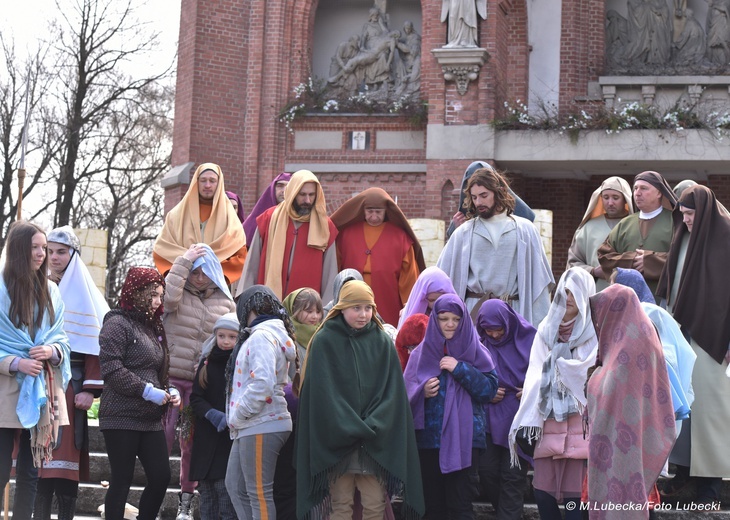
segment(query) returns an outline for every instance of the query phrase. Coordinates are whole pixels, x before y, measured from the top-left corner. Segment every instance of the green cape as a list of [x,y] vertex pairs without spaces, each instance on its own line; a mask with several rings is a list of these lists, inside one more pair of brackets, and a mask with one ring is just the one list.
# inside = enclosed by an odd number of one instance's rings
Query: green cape
[[296,443],[297,489],[297,518],[312,519],[325,517],[330,508],[329,487],[331,482],[346,471],[352,453],[358,448],[361,466],[376,475],[385,486],[389,494],[402,493],[405,518],[421,518],[425,510],[418,454],[412,417],[398,357],[392,342],[386,333],[373,321],[362,329],[356,330],[349,327],[341,315],[326,321],[314,336],[309,350],[306,375],[300,396]]

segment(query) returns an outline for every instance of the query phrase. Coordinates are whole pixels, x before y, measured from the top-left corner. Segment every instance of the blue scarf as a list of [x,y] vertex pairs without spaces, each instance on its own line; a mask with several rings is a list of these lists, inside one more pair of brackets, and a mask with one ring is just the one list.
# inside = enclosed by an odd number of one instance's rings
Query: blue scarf
[[[30,359],[29,350],[35,346],[56,344],[60,346],[62,353],[62,360],[59,368],[62,378],[62,386],[65,391],[71,377],[70,366],[70,351],[69,342],[65,332],[63,318],[64,304],[57,286],[53,282],[48,282],[48,287],[55,312],[55,321],[50,323],[49,316],[45,314],[40,328],[32,339],[26,327],[18,328],[9,319],[10,297],[3,278],[0,274],[0,362],[8,356]],[[38,423],[42,407],[48,403],[45,379],[43,372],[34,378],[18,371],[15,376],[20,388],[20,393],[15,411],[21,424],[26,429],[34,427]]]
[[197,259],[193,264],[191,271],[202,266],[202,271],[228,298],[233,299],[228,286],[226,282],[220,262],[211,248],[206,244],[198,244],[206,251],[205,255]]

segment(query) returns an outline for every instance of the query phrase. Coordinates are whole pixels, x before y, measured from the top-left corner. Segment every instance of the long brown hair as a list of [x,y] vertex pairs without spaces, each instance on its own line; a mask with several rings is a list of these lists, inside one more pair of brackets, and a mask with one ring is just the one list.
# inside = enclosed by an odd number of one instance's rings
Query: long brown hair
[[48,277],[47,272],[48,256],[46,255],[42,264],[38,270],[32,270],[32,241],[34,236],[39,233],[46,235],[45,231],[37,225],[28,221],[19,220],[10,225],[5,245],[5,264],[3,276],[10,300],[10,307],[8,313],[11,322],[18,328],[26,327],[33,339],[36,331],[42,326],[44,316],[47,311],[50,322],[55,322],[55,313],[48,286]]
[[463,206],[467,211],[467,217],[471,218],[478,214],[471,198],[471,188],[476,185],[483,187],[494,193],[495,207],[495,213],[502,213],[506,211],[508,216],[514,211],[515,203],[515,198],[509,193],[509,185],[506,179],[492,168],[480,168],[470,177],[464,190],[465,196]]
[[323,313],[323,307],[321,298],[317,291],[311,288],[303,288],[296,297],[292,306],[292,311],[291,318],[299,322],[297,315],[302,311],[308,311],[314,307],[314,309],[321,314]]

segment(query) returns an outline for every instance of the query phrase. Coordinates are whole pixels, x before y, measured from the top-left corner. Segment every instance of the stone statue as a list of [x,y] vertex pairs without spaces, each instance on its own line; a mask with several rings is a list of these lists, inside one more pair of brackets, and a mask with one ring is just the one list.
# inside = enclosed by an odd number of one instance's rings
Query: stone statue
[[353,35],[346,41],[341,43],[338,47],[331,61],[328,83],[330,84],[330,88],[338,90],[340,94],[349,95],[356,93],[363,78],[354,70],[346,71],[347,63],[359,53],[360,49],[360,39],[358,35]]
[[386,86],[391,78],[390,70],[398,36],[390,32],[383,15],[378,8],[374,7],[369,10],[369,20],[363,25],[361,37],[361,53],[351,60],[352,67],[362,67],[364,81],[369,89],[381,89]]
[[406,21],[403,26],[403,37],[396,43],[399,55],[399,72],[396,76],[395,95],[396,98],[408,97],[417,97],[420,90],[421,60],[421,37],[414,29],[412,22]]
[[675,63],[680,66],[690,66],[700,64],[704,58],[706,46],[706,39],[704,30],[696,18],[691,8],[686,8],[684,12],[684,17],[683,30],[674,44],[675,52]]
[[730,63],[730,0],[711,0],[707,16],[707,46],[706,57],[714,65],[724,66]]
[[441,22],[448,20],[448,29],[447,44],[444,48],[473,48],[477,47],[478,35],[477,14],[484,20],[487,16],[487,4],[486,0],[442,0]]
[[405,98],[418,98],[420,87],[421,65],[421,38],[410,21],[404,23],[402,32],[389,30],[387,21],[388,17],[375,6],[369,10],[369,20],[364,24],[359,35],[353,35],[346,41],[340,43],[331,59],[327,88],[331,96],[339,97],[351,97],[359,93],[375,101],[384,101]]
[[673,28],[673,36],[674,34],[673,42],[677,44],[685,27],[688,16],[686,12],[687,6],[687,0],[673,0],[674,5]]
[[671,14],[666,0],[629,0],[627,24],[629,37],[629,43],[626,50],[625,57],[628,62],[653,66],[668,64],[671,58],[672,26]]
[[606,29],[606,49],[609,66],[616,66],[622,64],[626,48],[629,42],[628,29],[627,20],[615,10],[609,10],[607,14]]
[[339,73],[329,79],[328,83],[334,85],[338,84],[350,75],[354,76],[356,80],[362,79],[373,97],[385,100],[388,96],[388,87],[391,82],[390,71],[400,33],[396,30],[376,40],[371,40],[372,47],[366,49],[361,47],[359,52],[352,58],[347,61]]

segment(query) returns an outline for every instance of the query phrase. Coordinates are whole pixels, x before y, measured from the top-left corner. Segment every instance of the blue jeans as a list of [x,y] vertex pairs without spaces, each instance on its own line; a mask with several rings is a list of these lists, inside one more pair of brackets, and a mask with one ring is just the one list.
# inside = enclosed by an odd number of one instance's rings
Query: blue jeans
[[273,497],[273,483],[278,456],[291,431],[245,436],[234,440],[230,454],[225,482],[232,503],[240,520],[258,520],[262,518],[276,518],[275,507]]

